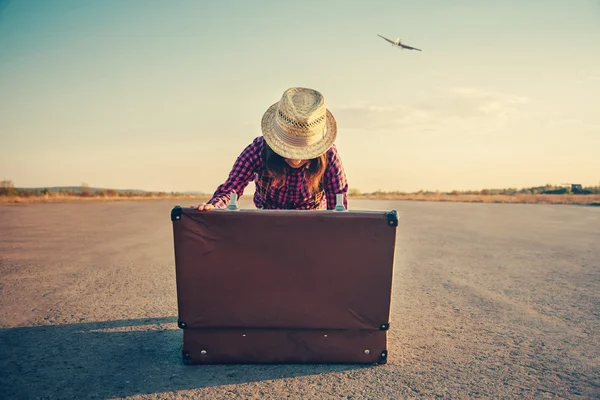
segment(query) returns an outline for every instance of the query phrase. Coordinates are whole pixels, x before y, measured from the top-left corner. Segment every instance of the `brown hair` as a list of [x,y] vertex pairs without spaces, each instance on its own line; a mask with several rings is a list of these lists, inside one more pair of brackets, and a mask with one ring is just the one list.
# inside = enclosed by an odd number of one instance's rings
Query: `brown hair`
[[[283,185],[285,178],[287,169],[289,166],[283,157],[276,153],[265,143],[263,154],[263,158],[267,175],[274,178],[273,184],[277,187]],[[322,178],[325,172],[327,161],[327,154],[325,153],[318,157],[307,161],[310,163],[305,170],[305,177],[308,188],[311,195],[317,192],[319,189]]]

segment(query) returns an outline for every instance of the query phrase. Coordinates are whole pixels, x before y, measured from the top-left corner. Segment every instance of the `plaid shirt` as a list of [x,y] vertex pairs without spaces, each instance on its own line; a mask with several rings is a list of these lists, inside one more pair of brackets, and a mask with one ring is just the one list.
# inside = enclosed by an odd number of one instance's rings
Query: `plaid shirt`
[[235,192],[239,198],[243,195],[243,191],[251,181],[255,182],[254,204],[259,209],[334,209],[336,202],[336,194],[342,193],[344,205],[347,209],[347,196],[348,186],[343,166],[335,145],[330,148],[327,153],[327,164],[321,185],[321,190],[311,196],[304,178],[304,167],[298,168],[288,168],[285,184],[281,187],[271,187],[271,178],[265,177],[264,173],[266,169],[262,155],[264,144],[264,137],[259,136],[243,150],[236,160],[226,181],[217,188],[212,197],[208,202],[218,208],[225,208],[229,204],[231,192]]

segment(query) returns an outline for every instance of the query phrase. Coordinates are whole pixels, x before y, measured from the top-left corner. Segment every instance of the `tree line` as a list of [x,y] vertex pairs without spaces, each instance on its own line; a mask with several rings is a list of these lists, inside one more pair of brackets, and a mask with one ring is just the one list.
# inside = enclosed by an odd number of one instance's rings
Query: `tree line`
[[106,189],[91,189],[87,183],[83,183],[79,186],[75,187],[61,188],[37,188],[33,189],[25,188],[16,188],[12,180],[4,180],[0,182],[0,196],[23,197],[60,196],[71,197],[155,197],[178,196],[183,196],[183,193],[175,192],[161,192],[139,191],[126,190]]
[[548,185],[523,188],[506,188],[492,189],[470,190],[463,191],[455,190],[446,192],[440,191],[435,191],[421,190],[417,192],[391,191],[385,191],[379,190],[369,193],[362,193],[358,188],[350,189],[349,196],[370,196],[411,195],[417,194],[430,196],[439,195],[473,195],[488,196],[499,195],[512,196],[522,194],[538,195],[541,194],[563,194],[567,195],[572,194],[581,195],[590,194],[600,194],[600,186],[593,186],[585,187],[578,185],[573,185],[564,186],[546,184]]
[[[379,190],[369,193],[363,193],[358,189],[352,187],[349,191],[349,196],[361,196],[420,195],[432,196],[437,195],[469,195],[490,196],[497,195],[512,196],[522,194],[536,195],[541,194],[581,195],[590,194],[600,194],[600,186],[594,186],[584,187],[580,185],[552,185],[548,184],[543,186],[520,188],[486,189],[462,191],[455,190],[447,192],[421,190],[417,192],[391,191],[383,191]],[[38,188],[34,189],[16,188],[12,180],[2,180],[0,184],[0,196],[34,197],[39,196],[97,197],[152,197],[175,196],[183,196],[183,193],[175,192],[153,192],[107,189],[92,189],[86,182],[76,187],[62,188]]]

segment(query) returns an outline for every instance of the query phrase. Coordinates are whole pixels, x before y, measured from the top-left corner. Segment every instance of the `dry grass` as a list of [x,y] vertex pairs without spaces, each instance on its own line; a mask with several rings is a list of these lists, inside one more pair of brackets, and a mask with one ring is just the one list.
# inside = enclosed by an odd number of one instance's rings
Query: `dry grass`
[[[427,201],[450,202],[502,203],[543,204],[557,204],[600,205],[600,194],[586,195],[527,194],[504,195],[432,194],[377,194],[349,195],[353,199],[394,200]],[[40,196],[19,197],[15,196],[0,196],[0,204],[25,204],[44,203],[81,202],[145,200],[177,200],[206,201],[211,196],[201,195],[163,195],[109,196],[72,196],[53,194],[47,194]]]
[[178,200],[182,199],[187,200],[208,200],[211,196],[189,195],[168,195],[136,196],[86,196],[46,194],[41,196],[29,196],[25,197],[13,196],[0,196],[0,204],[23,204],[46,203],[82,202],[115,201],[129,201],[134,200],[138,201],[155,200]]
[[595,194],[587,195],[538,194],[493,195],[475,195],[459,194],[455,195],[447,194],[383,194],[371,195],[367,194],[365,195],[356,195],[352,198],[361,199],[394,200],[428,201],[451,202],[466,202],[489,203],[511,203],[534,204],[568,204],[591,205],[600,205],[600,195]]

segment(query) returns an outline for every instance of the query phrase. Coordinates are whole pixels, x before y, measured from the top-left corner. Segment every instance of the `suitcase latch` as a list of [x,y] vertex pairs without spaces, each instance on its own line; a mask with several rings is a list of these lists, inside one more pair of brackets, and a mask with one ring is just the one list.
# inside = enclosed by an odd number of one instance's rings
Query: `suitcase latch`
[[344,205],[343,200],[343,194],[341,193],[337,193],[336,196],[336,200],[335,211],[347,211],[347,210]]
[[239,209],[237,205],[237,194],[234,192],[232,192],[230,196],[230,202],[227,208],[227,209],[232,210],[237,210]]

